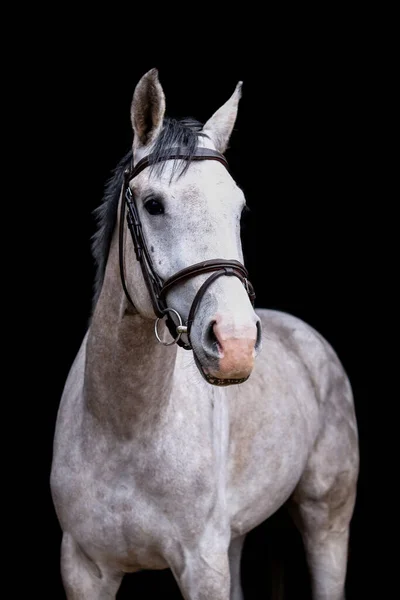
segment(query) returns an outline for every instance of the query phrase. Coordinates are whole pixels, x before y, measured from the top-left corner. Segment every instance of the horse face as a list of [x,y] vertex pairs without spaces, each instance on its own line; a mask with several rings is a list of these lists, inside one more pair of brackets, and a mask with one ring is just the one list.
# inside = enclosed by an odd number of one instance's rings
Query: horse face
[[[240,234],[240,217],[245,204],[244,196],[224,166],[215,161],[195,161],[182,171],[174,160],[165,160],[160,168],[146,168],[129,184],[137,205],[146,241],[154,267],[161,278],[166,280],[182,269],[206,260],[221,259],[243,261]],[[246,289],[238,278],[221,276],[210,285],[200,303],[190,333],[190,340],[198,367],[209,382],[218,385],[243,382],[250,375],[260,340],[259,320],[250,303]],[[164,135],[165,151],[174,145],[174,140],[166,137],[164,118],[165,101],[161,86],[155,73],[151,71],[139,83],[134,95],[132,107],[132,123],[135,134],[133,147],[135,164],[160,145],[160,136]],[[236,118],[240,89],[239,84],[233,95],[224,106],[219,109],[196,135],[196,145],[221,152],[225,149]],[[166,295],[167,305],[177,311],[185,323],[197,291],[210,274],[199,274],[173,286]],[[136,284],[135,306],[146,316],[153,316],[148,294]],[[131,273],[138,275],[137,266]]]

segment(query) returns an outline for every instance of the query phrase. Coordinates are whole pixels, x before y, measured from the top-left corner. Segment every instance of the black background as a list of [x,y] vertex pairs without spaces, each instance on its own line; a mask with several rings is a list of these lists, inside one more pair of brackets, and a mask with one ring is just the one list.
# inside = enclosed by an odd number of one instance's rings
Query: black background
[[[94,271],[90,251],[90,237],[95,230],[91,212],[100,202],[106,180],[131,143],[129,108],[135,84],[147,70],[157,66],[166,97],[168,116],[192,116],[204,122],[232,93],[238,80],[244,81],[239,113],[227,155],[233,176],[245,192],[251,212],[243,237],[246,264],[257,293],[257,306],[275,308],[295,314],[315,327],[333,346],[341,358],[353,386],[360,437],[361,463],[357,502],[352,524],[347,589],[347,600],[358,598],[365,578],[366,547],[370,534],[367,523],[368,419],[369,386],[365,376],[370,364],[365,326],[371,241],[366,233],[371,216],[364,202],[370,175],[364,157],[366,141],[365,123],[365,55],[344,27],[331,29],[326,26],[293,35],[280,26],[280,33],[264,43],[260,33],[257,46],[251,49],[236,38],[226,50],[214,38],[185,30],[185,43],[168,44],[139,51],[142,45],[124,34],[109,37],[107,31],[88,30],[75,23],[61,38],[56,28],[49,32],[33,66],[27,63],[26,72],[32,91],[37,91],[34,134],[44,151],[28,135],[27,146],[43,191],[36,194],[35,207],[34,256],[41,269],[26,284],[35,299],[36,314],[31,321],[36,343],[44,342],[49,353],[42,360],[32,349],[30,389],[42,389],[42,400],[32,411],[39,424],[34,436],[40,459],[35,461],[34,480],[22,502],[35,507],[37,519],[24,530],[29,540],[35,539],[36,526],[42,548],[39,557],[28,542],[29,564],[38,561],[47,574],[40,576],[45,598],[64,598],[59,572],[59,548],[61,534],[51,502],[49,480],[55,419],[64,382],[86,328],[90,312]],[[281,575],[287,598],[307,598],[308,583],[300,539],[283,509],[248,536],[243,557],[243,581],[246,600],[270,597],[276,564],[283,563]],[[118,598],[180,598],[170,572],[146,572],[126,577]],[[203,44],[206,51],[194,53]]]

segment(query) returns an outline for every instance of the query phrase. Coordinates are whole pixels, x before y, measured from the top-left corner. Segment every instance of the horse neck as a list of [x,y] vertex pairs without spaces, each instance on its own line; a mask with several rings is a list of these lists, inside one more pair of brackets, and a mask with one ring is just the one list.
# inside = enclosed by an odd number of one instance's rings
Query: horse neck
[[135,428],[143,431],[149,427],[153,429],[164,418],[170,401],[173,375],[176,357],[176,347],[166,347],[157,342],[154,335],[154,321],[144,318],[130,307],[123,291],[119,273],[117,234],[112,241],[103,284],[88,334],[86,357],[84,397],[88,410],[104,428],[111,428],[117,435],[130,436]]

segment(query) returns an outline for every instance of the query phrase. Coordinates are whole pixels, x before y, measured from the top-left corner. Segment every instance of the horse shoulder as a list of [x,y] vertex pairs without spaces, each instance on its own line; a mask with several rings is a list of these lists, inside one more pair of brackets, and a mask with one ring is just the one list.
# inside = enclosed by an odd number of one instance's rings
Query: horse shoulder
[[[304,374],[312,384],[318,409],[318,420],[308,464],[302,480],[302,489],[307,489],[307,493],[312,496],[317,491],[313,489],[316,480],[314,472],[318,471],[318,491],[319,496],[333,487],[344,490],[354,486],[358,470],[358,434],[353,394],[350,381],[345,370],[334,349],[324,337],[304,321],[290,315],[274,311],[261,310],[260,314],[266,334],[277,335],[280,340],[284,340],[289,352],[295,353],[304,365]],[[340,480],[344,482],[342,486],[333,485]],[[313,473],[307,478],[307,472]]]
[[343,388],[346,392],[346,399],[352,403],[352,394],[349,380],[343,366],[331,344],[317,331],[303,320],[290,314],[273,310],[261,309],[257,311],[261,320],[265,337],[278,345],[282,361],[288,360],[292,357],[302,364],[304,374],[312,384],[318,404],[322,406],[330,399],[332,400],[332,386]]

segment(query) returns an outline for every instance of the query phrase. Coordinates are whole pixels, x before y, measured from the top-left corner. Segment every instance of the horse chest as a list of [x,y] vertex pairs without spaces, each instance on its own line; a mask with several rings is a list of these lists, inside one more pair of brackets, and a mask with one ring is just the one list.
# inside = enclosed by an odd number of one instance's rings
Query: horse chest
[[162,568],[166,566],[163,556],[167,554],[171,542],[181,535],[187,538],[199,536],[209,517],[210,511],[219,501],[215,491],[215,475],[211,467],[211,456],[196,457],[189,447],[186,452],[172,453],[165,450],[146,447],[147,451],[134,447],[130,456],[123,455],[117,451],[90,461],[81,460],[81,466],[64,479],[63,499],[65,526],[73,535],[90,556],[108,556],[108,561],[125,570],[134,570],[138,568]]

